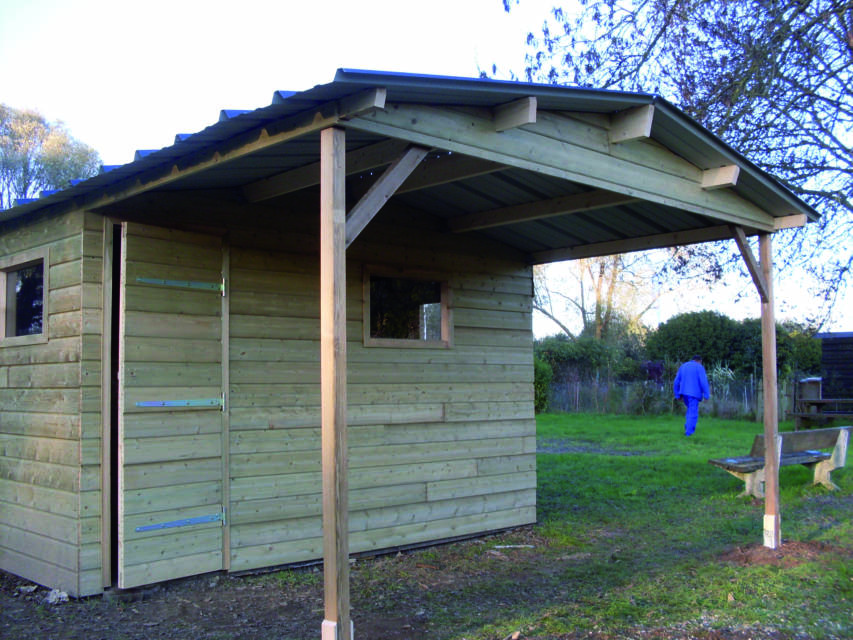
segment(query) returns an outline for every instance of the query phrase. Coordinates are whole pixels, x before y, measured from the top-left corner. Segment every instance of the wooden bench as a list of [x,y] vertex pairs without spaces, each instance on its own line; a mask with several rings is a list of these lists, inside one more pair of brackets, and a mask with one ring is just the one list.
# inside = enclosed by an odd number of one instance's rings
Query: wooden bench
[[[800,464],[814,468],[814,484],[821,484],[831,490],[839,489],[830,479],[831,470],[845,466],[849,434],[852,426],[779,433],[780,451],[780,467],[788,465]],[[760,498],[764,498],[765,466],[764,459],[765,447],[763,434],[756,436],[749,455],[740,457],[713,459],[707,462],[721,468],[745,482],[745,489],[738,497],[750,495]],[[832,452],[820,451],[823,449],[832,449]]]

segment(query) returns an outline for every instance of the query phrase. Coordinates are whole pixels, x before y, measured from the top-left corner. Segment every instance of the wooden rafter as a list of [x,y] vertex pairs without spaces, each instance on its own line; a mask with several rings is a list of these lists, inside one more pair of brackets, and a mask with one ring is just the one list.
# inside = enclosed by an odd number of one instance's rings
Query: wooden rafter
[[504,104],[498,106],[494,108],[494,118],[495,130],[499,132],[518,127],[527,124],[531,124],[536,122],[537,100],[535,97],[526,97]]
[[735,240],[749,272],[755,284],[760,296],[762,303],[766,303],[769,299],[769,288],[762,272],[761,267],[755,257],[749,245],[743,228],[732,225],[730,229],[732,236]]
[[[320,180],[320,162],[315,162],[249,184],[243,187],[243,194],[248,202],[259,202],[319,184]],[[405,141],[390,139],[349,152],[346,156],[346,172],[350,175],[389,164],[396,157],[408,146]]]
[[451,230],[456,233],[494,227],[545,218],[578,213],[635,202],[638,198],[603,190],[593,191],[491,210],[467,215],[452,219],[448,223]]
[[439,156],[426,158],[400,187],[396,193],[406,193],[481,175],[484,175],[505,169],[506,165],[459,154],[443,155]]
[[737,183],[740,171],[739,165],[729,165],[721,167],[705,170],[702,179],[702,189],[709,190],[734,187]]
[[609,141],[613,144],[617,144],[650,137],[654,114],[654,105],[645,105],[623,111],[614,115],[609,133]]
[[348,247],[373,218],[387,201],[392,197],[399,187],[420,163],[429,151],[425,148],[415,146],[409,148],[396,160],[392,163],[352,209],[347,216],[346,225],[346,247]]
[[529,257],[531,264],[541,264],[559,261],[602,256],[676,246],[700,243],[731,238],[731,231],[727,225],[717,226],[676,232],[672,232],[590,244],[533,253]]

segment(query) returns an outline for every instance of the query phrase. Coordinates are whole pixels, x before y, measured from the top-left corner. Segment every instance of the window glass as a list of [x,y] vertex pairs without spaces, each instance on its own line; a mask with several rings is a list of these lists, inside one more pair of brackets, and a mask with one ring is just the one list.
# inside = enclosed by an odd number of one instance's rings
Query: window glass
[[6,271],[6,295],[7,299],[6,332],[7,337],[34,335],[42,333],[43,329],[44,273],[43,261],[38,263],[13,270]]
[[442,284],[436,281],[370,276],[370,338],[379,338],[431,341],[442,341]]

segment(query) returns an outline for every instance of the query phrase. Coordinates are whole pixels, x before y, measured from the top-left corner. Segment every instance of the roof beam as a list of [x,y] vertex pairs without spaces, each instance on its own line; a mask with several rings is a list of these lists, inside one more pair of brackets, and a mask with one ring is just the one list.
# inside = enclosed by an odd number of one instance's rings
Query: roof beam
[[536,122],[537,100],[535,97],[526,97],[507,103],[498,106],[494,108],[494,118],[495,130],[499,132],[518,127],[527,124],[531,124]]
[[506,168],[506,165],[460,154],[444,154],[434,157],[428,157],[403,184],[396,193],[406,193],[482,175],[496,172]]
[[595,190],[546,200],[505,207],[466,215],[447,221],[452,232],[458,233],[512,224],[545,218],[584,212],[635,202],[639,198],[603,190]]
[[611,121],[611,127],[609,131],[609,140],[612,145],[650,137],[654,114],[654,105],[645,105],[625,110],[613,115]]
[[702,189],[709,190],[734,187],[738,180],[740,169],[738,165],[729,165],[705,170],[702,177]]
[[726,240],[731,238],[731,232],[728,225],[717,226],[618,240],[538,252],[529,255],[530,264],[541,264],[566,260],[595,257],[661,248],[694,244],[718,240]]
[[[247,201],[253,203],[262,201],[320,184],[320,162],[315,162],[245,185],[242,191]],[[405,141],[390,139],[346,153],[346,173],[349,175],[389,164],[409,145]]]
[[805,226],[808,222],[808,217],[804,214],[793,214],[791,215],[774,218],[774,230],[780,230],[792,228],[797,228]]
[[729,189],[707,191],[701,188],[702,170],[665,148],[654,145],[643,145],[642,153],[627,154],[612,150],[606,129],[591,126],[563,114],[552,112],[538,112],[537,123],[496,134],[490,113],[444,109],[434,106],[396,103],[347,120],[345,127],[389,137],[405,139],[417,144],[446,150],[571,181],[588,187],[607,190],[707,217],[721,225],[734,224],[769,232],[774,230],[772,214]]
[[768,284],[765,278],[761,266],[755,258],[749,245],[743,228],[735,225],[731,225],[730,229],[732,236],[735,240],[749,272],[755,284],[760,296],[762,303],[766,303],[770,298]]
[[359,234],[375,216],[385,203],[392,197],[399,187],[420,163],[429,151],[427,148],[413,146],[405,151],[398,159],[394,161],[371,187],[353,208],[347,216],[346,225],[346,247],[349,247]]

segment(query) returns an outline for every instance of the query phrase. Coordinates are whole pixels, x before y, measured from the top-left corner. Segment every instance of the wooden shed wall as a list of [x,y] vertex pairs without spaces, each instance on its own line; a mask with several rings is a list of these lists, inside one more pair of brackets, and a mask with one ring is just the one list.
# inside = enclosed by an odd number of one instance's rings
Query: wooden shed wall
[[822,393],[824,397],[833,398],[853,398],[853,334],[824,334],[822,338],[822,353],[821,364],[823,383]]
[[[76,213],[54,218],[23,222],[6,228],[0,239],[0,256],[8,256],[32,249],[48,248],[47,341],[36,344],[0,345],[0,567],[33,580],[76,594],[80,592],[80,571],[101,564],[90,556],[91,546],[99,540],[99,479],[96,471],[99,455],[99,426],[93,426],[88,411],[99,403],[98,375],[99,343],[83,338],[99,322],[100,230],[84,231],[84,214]],[[90,432],[96,440],[83,439]],[[87,255],[98,255],[92,262]]]
[[[532,392],[531,269],[498,246],[478,246],[420,225],[415,217],[382,213],[348,251],[348,397],[351,550],[355,552],[394,547],[525,524],[535,520],[535,430]],[[233,233],[230,255],[230,503],[231,571],[320,558],[322,551],[321,529],[319,318],[317,236],[297,226],[284,235]],[[449,280],[452,293],[454,335],[452,349],[364,347],[362,337],[362,276],[364,265],[425,270]]]

